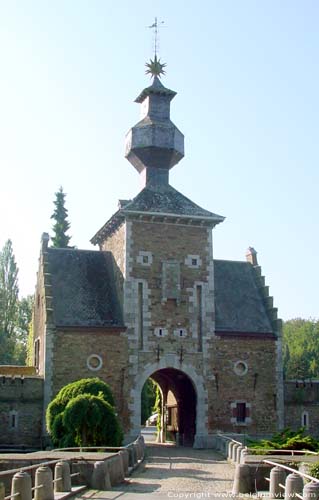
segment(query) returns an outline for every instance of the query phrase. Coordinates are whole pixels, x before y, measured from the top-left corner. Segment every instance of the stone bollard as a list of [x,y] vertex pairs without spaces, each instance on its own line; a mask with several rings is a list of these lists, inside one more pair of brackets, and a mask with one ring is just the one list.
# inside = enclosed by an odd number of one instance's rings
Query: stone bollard
[[243,449],[244,451],[244,447],[240,445],[239,445],[236,450],[235,463],[239,464],[240,463],[241,453]]
[[137,442],[139,441],[135,441],[133,444],[134,447],[136,452],[137,461],[140,461],[142,458],[142,451],[139,443]]
[[74,485],[78,486],[83,485],[83,484],[88,486],[91,485],[91,481],[93,473],[94,468],[94,464],[92,462],[88,462],[83,460],[79,460],[77,461],[72,463],[72,473],[78,475],[73,476],[72,481]]
[[11,491],[11,495],[13,495],[17,493],[19,493],[19,500],[32,500],[32,482],[31,477],[28,473],[24,472],[19,472],[15,474],[14,475],[12,480]]
[[238,464],[236,465],[234,481],[233,485],[232,494],[232,495],[236,495],[240,494],[249,493],[252,491],[252,488],[250,472],[250,468],[248,465],[242,464]]
[[115,486],[123,482],[125,478],[124,477],[124,472],[121,457],[116,453],[111,458],[107,459],[107,465],[109,473],[110,478],[111,486]]
[[138,439],[139,443],[141,447],[142,457],[141,456],[142,461],[144,459],[145,451],[145,441],[143,436],[140,436]]
[[287,476],[285,484],[286,489],[285,490],[285,500],[291,500],[291,498],[298,498],[296,494],[296,493],[301,494],[303,490],[303,480],[301,476],[296,473],[292,473]]
[[280,485],[280,484],[284,485],[286,480],[286,474],[285,470],[280,467],[276,466],[271,469],[270,476],[269,497],[272,499],[283,498],[284,496],[284,490]]
[[232,462],[236,463],[237,451],[237,450],[240,445],[237,443],[235,443],[232,450]]
[[303,496],[303,500],[318,500],[319,498],[319,483],[313,481],[304,485],[302,496]]
[[234,443],[235,445],[234,441],[229,441],[228,446],[228,460],[231,460],[232,458]]
[[70,468],[69,464],[65,461],[60,461],[62,462],[58,462],[55,466],[54,479],[55,477],[54,484],[54,492],[70,492],[72,489],[71,483]]
[[0,482],[0,500],[4,500],[5,496],[5,488],[4,484]]
[[108,468],[105,461],[97,461],[94,463],[94,467],[92,477],[92,488],[98,490],[103,490],[101,491],[109,490],[111,489],[111,485],[109,473]]
[[35,481],[35,491],[34,500],[54,500],[53,481],[51,468],[45,466],[41,466],[36,470]]
[[135,467],[135,464],[136,466],[138,459],[137,461],[137,456],[136,449],[134,445],[135,444],[130,444],[128,448],[130,456],[130,458],[129,463],[130,467]]
[[122,450],[118,452],[122,460],[124,474],[125,478],[128,474],[129,462],[129,453],[127,449],[122,449]]
[[249,454],[248,450],[246,449],[248,448],[244,448],[241,452],[240,457],[240,462],[241,464],[245,464],[246,458]]

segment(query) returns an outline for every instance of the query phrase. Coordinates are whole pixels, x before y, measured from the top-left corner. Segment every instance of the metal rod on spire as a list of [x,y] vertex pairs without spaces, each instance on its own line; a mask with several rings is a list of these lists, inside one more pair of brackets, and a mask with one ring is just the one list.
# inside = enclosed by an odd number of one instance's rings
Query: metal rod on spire
[[159,23],[157,17],[155,17],[155,20],[153,24],[147,27],[154,30],[154,55],[156,58],[158,49],[159,31],[159,25],[164,24],[164,21],[160,21]]

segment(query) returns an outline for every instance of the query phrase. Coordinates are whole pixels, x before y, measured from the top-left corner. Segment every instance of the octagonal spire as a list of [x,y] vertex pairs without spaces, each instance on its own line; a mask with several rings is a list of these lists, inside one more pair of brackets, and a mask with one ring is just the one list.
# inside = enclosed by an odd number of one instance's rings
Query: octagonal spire
[[168,184],[168,171],[184,157],[184,136],[173,123],[170,119],[170,102],[175,97],[176,93],[163,85],[159,78],[164,72],[164,63],[160,63],[155,54],[154,60],[147,64],[147,72],[151,74],[153,79],[151,85],[145,88],[134,101],[141,104],[141,120],[133,127],[129,131],[126,136],[125,152],[125,156],[143,177],[145,186],[150,183]]

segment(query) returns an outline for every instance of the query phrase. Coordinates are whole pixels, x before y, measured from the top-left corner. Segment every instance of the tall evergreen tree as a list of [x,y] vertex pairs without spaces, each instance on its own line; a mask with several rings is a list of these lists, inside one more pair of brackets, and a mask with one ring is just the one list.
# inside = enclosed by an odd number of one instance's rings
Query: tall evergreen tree
[[18,294],[19,290],[18,285],[18,269],[16,264],[11,240],[8,239],[0,253],[0,364],[12,363],[13,359],[13,355],[15,343],[14,335],[18,312]]
[[66,195],[63,191],[63,187],[60,187],[59,191],[55,194],[56,198],[54,202],[55,209],[51,217],[55,222],[53,226],[53,230],[55,235],[52,237],[53,247],[60,248],[67,248],[71,237],[66,234],[69,228],[70,228],[70,224],[67,219],[68,215],[68,211],[65,207],[65,199]]

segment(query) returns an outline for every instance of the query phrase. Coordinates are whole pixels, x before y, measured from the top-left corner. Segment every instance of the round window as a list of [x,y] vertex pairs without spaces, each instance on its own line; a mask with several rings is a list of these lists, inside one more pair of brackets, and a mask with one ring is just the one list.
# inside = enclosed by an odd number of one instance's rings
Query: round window
[[90,370],[95,371],[97,371],[101,369],[103,365],[102,357],[96,354],[91,354],[87,359],[87,366]]
[[234,369],[235,373],[239,376],[242,376],[246,374],[248,370],[248,365],[243,361],[237,361],[234,365]]

